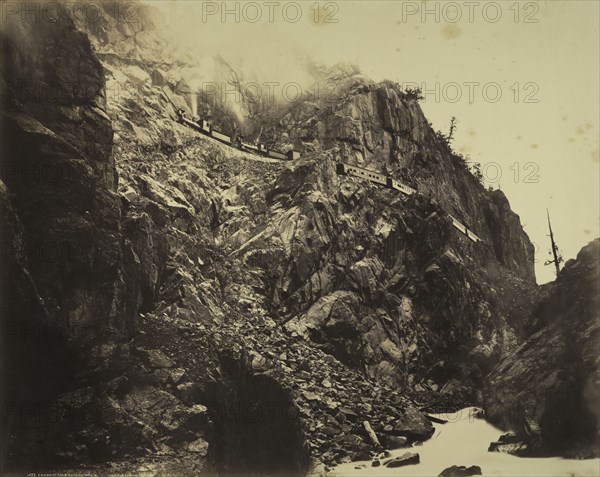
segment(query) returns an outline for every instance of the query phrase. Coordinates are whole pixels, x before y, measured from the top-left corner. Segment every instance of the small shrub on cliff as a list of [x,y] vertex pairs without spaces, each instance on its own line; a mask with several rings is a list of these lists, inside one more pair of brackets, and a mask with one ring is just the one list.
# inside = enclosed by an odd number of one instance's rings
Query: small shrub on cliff
[[424,99],[421,88],[417,87],[418,88],[407,88],[404,92],[404,98],[410,101],[411,100],[419,101]]
[[468,167],[469,167],[469,170],[473,176],[477,179],[480,184],[483,185],[484,181],[484,177],[481,168],[481,164],[477,162],[471,162]]

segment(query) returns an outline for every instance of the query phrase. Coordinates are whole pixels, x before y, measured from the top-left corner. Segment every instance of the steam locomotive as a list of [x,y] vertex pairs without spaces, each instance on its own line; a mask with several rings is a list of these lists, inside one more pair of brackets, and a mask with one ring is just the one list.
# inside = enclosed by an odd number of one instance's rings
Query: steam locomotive
[[186,112],[182,109],[177,110],[179,122],[203,134],[211,137],[221,142],[230,146],[239,148],[241,150],[262,156],[280,160],[297,160],[301,154],[297,151],[291,150],[286,153],[277,151],[267,148],[265,144],[261,143],[252,143],[244,141],[241,137],[234,139],[227,135],[213,129],[211,124],[207,121],[203,119],[194,120],[187,117]]

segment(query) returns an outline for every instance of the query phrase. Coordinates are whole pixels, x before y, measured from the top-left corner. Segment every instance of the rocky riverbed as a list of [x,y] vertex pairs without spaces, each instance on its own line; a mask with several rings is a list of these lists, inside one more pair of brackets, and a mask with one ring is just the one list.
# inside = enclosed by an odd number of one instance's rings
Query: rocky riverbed
[[[435,431],[431,439],[417,445],[391,451],[390,456],[381,460],[382,465],[373,468],[372,461],[347,463],[336,467],[326,475],[333,477],[397,476],[424,477],[438,476],[445,470],[454,466],[465,467],[462,474],[456,473],[448,473],[444,475],[473,475],[510,477],[563,476],[593,477],[600,474],[600,458],[582,460],[546,457],[547,458],[519,457],[504,453],[488,451],[489,443],[497,440],[503,432],[482,419],[480,410],[473,408],[465,408],[457,412],[436,414],[435,417],[446,420],[445,424],[434,423]],[[419,453],[419,463],[398,467],[387,467],[384,462],[407,453]],[[472,466],[477,466],[482,473],[477,473],[477,468],[472,471],[476,473],[464,472]]]

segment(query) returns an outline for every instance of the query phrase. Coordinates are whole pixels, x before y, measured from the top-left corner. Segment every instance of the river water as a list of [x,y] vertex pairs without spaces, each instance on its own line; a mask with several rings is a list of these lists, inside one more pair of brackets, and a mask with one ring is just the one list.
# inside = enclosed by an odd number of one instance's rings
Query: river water
[[[487,451],[490,442],[498,440],[502,432],[482,419],[475,418],[474,408],[469,408],[453,413],[435,415],[449,421],[445,424],[435,424],[435,432],[431,439],[418,446],[392,451],[392,456],[402,455],[407,452],[418,452],[420,456],[420,464],[397,468],[371,467],[371,462],[355,462],[339,465],[328,474],[334,477],[348,477],[405,476],[416,477],[421,476],[436,477],[445,469],[454,465],[472,466],[477,464],[482,470],[483,476],[521,477],[552,477],[565,476],[596,477],[600,476],[600,459],[574,460],[559,458],[524,458],[502,453]],[[359,464],[365,464],[367,468],[355,469]]]

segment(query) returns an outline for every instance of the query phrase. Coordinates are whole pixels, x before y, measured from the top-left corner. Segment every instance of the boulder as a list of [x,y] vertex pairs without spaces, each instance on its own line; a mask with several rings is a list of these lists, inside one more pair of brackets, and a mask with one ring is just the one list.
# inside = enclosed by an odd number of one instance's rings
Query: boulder
[[184,404],[190,405],[197,404],[201,402],[203,394],[203,390],[201,386],[197,383],[190,382],[186,382],[178,385],[177,390],[179,397]]
[[396,468],[405,466],[419,464],[420,462],[420,457],[418,453],[406,453],[400,456],[393,458],[385,463],[385,466],[391,468]]
[[189,442],[186,448],[188,452],[198,454],[203,457],[207,456],[209,444],[204,438],[200,438],[190,442]]
[[432,436],[434,429],[431,423],[415,406],[410,405],[406,407],[402,413],[402,418],[397,421],[393,427],[391,434],[406,437],[412,440],[424,440],[428,439]]
[[183,438],[190,433],[195,435],[203,432],[204,426],[208,423],[207,411],[207,407],[197,404],[190,407],[184,406],[176,406],[167,409],[163,414],[159,424],[162,429],[178,438]]
[[464,466],[452,466],[447,468],[440,473],[438,477],[467,477],[479,475],[482,475],[481,467],[477,466],[472,466],[468,467]]
[[143,363],[148,367],[152,369],[161,368],[171,368],[175,367],[175,362],[164,354],[161,350],[155,349],[145,350],[147,349],[139,349],[137,351]]
[[156,377],[160,383],[165,384],[177,385],[182,380],[185,375],[185,370],[181,368],[170,369],[166,368],[157,368],[153,373]]
[[518,442],[505,443],[499,442],[491,442],[488,448],[488,452],[498,452],[505,453],[513,455],[520,456],[526,455],[529,449],[528,444],[520,441]]
[[319,395],[311,391],[304,391],[302,394],[304,398],[308,401],[317,401],[321,399]]
[[393,450],[396,449],[406,446],[407,442],[407,438],[402,436],[388,436],[386,439],[386,445],[387,449]]
[[168,81],[167,78],[167,73],[163,70],[159,68],[156,68],[152,70],[151,75],[152,84],[156,86],[166,86]]

